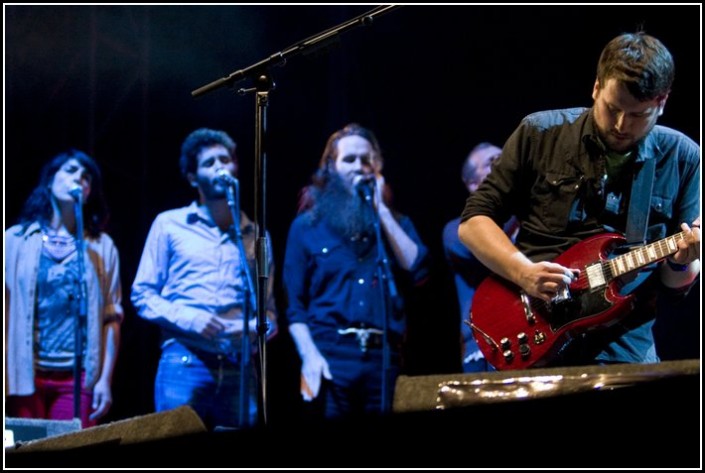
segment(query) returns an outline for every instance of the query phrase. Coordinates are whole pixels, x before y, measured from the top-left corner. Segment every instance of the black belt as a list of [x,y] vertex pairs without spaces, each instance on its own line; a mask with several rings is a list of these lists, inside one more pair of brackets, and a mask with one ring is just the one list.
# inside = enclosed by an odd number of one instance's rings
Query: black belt
[[225,361],[234,364],[238,364],[240,360],[240,352],[232,352],[228,353],[220,352],[212,352],[200,347],[181,342],[180,342],[184,347],[203,362],[207,364],[210,363],[217,363]]

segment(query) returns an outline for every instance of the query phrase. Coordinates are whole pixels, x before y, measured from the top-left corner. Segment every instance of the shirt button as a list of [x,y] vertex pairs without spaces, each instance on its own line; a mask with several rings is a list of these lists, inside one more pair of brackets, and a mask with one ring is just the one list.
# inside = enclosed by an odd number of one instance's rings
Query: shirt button
[[326,254],[327,252],[328,254],[328,249],[329,248],[325,247],[322,249],[322,253]]
[[365,280],[363,278],[359,278],[361,279],[358,279],[358,283],[361,285],[365,283]]
[[364,306],[364,301],[359,301],[359,306],[362,307]]

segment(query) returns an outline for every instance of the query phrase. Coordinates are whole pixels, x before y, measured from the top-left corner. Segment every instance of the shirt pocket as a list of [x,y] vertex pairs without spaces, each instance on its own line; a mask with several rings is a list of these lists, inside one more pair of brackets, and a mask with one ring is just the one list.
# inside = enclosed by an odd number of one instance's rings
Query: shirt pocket
[[339,273],[349,267],[350,263],[345,256],[345,246],[341,243],[326,239],[322,239],[315,243],[311,251],[312,264],[311,273],[311,289],[313,294],[319,294],[323,287],[339,277]]
[[536,204],[539,213],[536,217],[543,223],[544,229],[548,234],[564,230],[569,221],[580,219],[580,213],[578,208],[580,203],[576,199],[583,180],[580,176],[549,172],[540,176],[535,186],[534,193]]

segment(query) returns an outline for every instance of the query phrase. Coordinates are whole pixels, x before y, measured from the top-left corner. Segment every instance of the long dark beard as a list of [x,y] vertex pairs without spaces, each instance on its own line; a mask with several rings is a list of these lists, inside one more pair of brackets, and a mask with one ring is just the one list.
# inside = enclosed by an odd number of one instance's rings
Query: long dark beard
[[313,210],[315,215],[327,223],[332,230],[349,242],[374,242],[375,232],[374,225],[375,213],[372,205],[362,199],[358,193],[351,193],[338,175],[332,175],[325,187],[315,190],[315,203]]

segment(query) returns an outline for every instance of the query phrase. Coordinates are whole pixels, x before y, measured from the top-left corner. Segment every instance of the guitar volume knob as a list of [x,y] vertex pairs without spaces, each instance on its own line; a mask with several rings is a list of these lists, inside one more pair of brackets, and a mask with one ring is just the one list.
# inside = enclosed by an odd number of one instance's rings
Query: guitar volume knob
[[507,337],[503,337],[500,341],[500,345],[503,350],[508,350],[511,346],[511,342],[509,338]]
[[527,333],[521,332],[517,335],[518,342],[521,344],[525,344],[528,342],[528,338],[526,334]]
[[506,362],[508,363],[512,361],[514,357],[514,353],[510,350],[506,350],[503,352],[503,356]]
[[531,352],[530,346],[528,344],[524,343],[519,345],[519,351],[522,359],[524,359],[528,358]]

